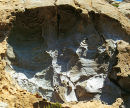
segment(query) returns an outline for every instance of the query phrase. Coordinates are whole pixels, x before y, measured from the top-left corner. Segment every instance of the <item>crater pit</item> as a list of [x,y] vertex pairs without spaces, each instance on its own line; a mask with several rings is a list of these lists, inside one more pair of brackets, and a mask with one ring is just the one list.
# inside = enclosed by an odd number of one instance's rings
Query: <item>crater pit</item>
[[[60,6],[56,7],[49,7],[30,9],[25,10],[25,12],[16,14],[16,20],[10,34],[8,38],[7,52],[7,56],[6,58],[7,62],[6,71],[11,73],[11,75],[18,83],[22,88],[27,90],[33,93],[38,92],[42,96],[47,99],[54,102],[60,102],[81,101],[85,101],[93,99],[99,99],[109,104],[112,104],[116,98],[121,97],[121,90],[113,83],[108,79],[107,75],[111,66],[115,63],[111,61],[114,60],[116,49],[116,41],[121,39],[124,35],[120,28],[113,31],[113,27],[118,25],[118,22],[116,22],[112,25],[108,23],[110,18],[102,15],[98,15],[91,13],[88,15],[83,14],[82,10],[74,8],[70,6]],[[101,25],[100,24],[101,19],[103,19],[105,25]],[[98,23],[94,18],[95,16],[98,20],[99,18]],[[99,26],[95,26],[96,23]],[[117,32],[120,30],[121,33]]]

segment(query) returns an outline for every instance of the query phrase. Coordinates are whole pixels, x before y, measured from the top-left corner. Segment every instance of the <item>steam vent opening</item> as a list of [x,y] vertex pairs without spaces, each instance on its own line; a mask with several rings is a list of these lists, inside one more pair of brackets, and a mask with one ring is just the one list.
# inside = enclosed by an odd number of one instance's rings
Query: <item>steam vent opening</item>
[[[38,92],[42,96],[47,99],[54,102],[58,102],[83,101],[88,101],[94,99],[99,99],[105,103],[112,104],[117,98],[121,97],[121,91],[119,87],[109,80],[107,76],[109,68],[114,64],[116,51],[116,46],[115,41],[121,38],[124,34],[118,25],[118,22],[115,22],[114,25],[108,23],[110,19],[104,16],[98,17],[96,18],[102,18],[104,21],[104,25],[102,25],[98,22],[92,18],[86,15],[82,14],[82,10],[76,9],[72,7],[68,6],[60,6],[58,7],[51,7],[37,8],[29,10],[29,9],[22,13],[18,13],[16,16],[16,20],[10,34],[8,38],[7,51],[7,56],[6,58],[7,62],[6,71],[11,73],[11,75],[18,83],[22,88],[30,92],[34,93]],[[110,53],[106,53],[106,42],[109,47]],[[105,37],[100,34],[100,32],[105,34]],[[117,30],[113,30],[114,26],[116,26]],[[100,27],[95,26],[94,23],[99,25]],[[105,24],[106,29],[103,28]]]

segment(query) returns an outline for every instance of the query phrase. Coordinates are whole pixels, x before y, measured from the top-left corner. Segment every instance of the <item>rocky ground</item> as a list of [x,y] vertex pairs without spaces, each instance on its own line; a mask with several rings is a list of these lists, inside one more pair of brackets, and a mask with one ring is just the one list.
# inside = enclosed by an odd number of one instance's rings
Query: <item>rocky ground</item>
[[130,26],[129,13],[128,9],[124,8],[122,3],[119,7],[115,7],[104,0],[65,0],[24,0],[0,0],[0,72],[0,107],[7,108],[32,108],[30,107],[38,108],[42,108],[46,105],[53,104],[47,101],[64,103],[62,107],[83,108],[90,108],[94,107],[105,108],[113,108],[124,107],[129,108],[130,96],[129,97],[130,87],[130,44],[129,46],[130,38]]

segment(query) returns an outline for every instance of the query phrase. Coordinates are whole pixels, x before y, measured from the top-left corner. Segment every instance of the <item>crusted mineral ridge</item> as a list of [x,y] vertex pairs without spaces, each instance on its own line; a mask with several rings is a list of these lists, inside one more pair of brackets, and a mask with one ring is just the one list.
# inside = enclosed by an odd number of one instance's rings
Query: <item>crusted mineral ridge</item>
[[[74,0],[76,1],[68,0],[65,1],[61,0],[57,0],[56,2],[52,0],[40,0],[36,1],[32,0],[30,1],[26,1],[23,3],[25,7],[25,12],[21,13],[17,13],[15,23],[10,35],[8,39],[7,60],[8,64],[6,68],[6,71],[10,72],[13,78],[15,78],[19,85],[25,89],[33,93],[38,92],[49,100],[62,102],[77,101],[95,99],[99,99],[105,102],[110,104],[114,102],[116,98],[121,97],[121,93],[120,89],[107,78],[107,71],[112,68],[113,62],[111,62],[116,50],[116,41],[121,40],[129,41],[130,28],[128,19],[121,14],[117,9],[103,1],[94,1],[94,0],[86,2],[83,0]],[[113,14],[111,10],[114,10]]]

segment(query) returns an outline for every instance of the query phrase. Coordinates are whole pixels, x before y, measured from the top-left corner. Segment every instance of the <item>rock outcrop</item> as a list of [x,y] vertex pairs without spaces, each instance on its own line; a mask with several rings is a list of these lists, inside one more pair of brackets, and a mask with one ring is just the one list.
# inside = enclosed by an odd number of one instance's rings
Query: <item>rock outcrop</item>
[[63,106],[67,108],[117,108],[122,107],[121,103],[122,105],[122,101],[119,97],[116,101],[116,102],[111,105],[106,105],[101,103],[101,102],[96,100],[87,102],[87,103],[83,102],[75,103],[77,102],[68,103],[64,103]]
[[123,2],[127,2],[130,3],[130,0],[123,0]]
[[51,105],[54,103],[51,103],[44,99],[40,96],[37,93],[33,94],[30,93],[25,90],[22,89],[16,82],[15,80],[10,77],[10,73],[9,72],[5,72],[6,61],[4,60],[6,53],[6,40],[3,40],[3,38],[0,39],[2,39],[0,43],[0,108],[24,108],[22,107],[27,108],[43,108],[45,106]]
[[[96,99],[108,104],[113,104],[117,98],[122,98],[122,92],[129,92],[129,61],[130,24],[130,20],[115,7],[111,5],[104,0],[65,0],[67,1],[61,0],[27,0],[25,1],[21,0],[9,1],[0,1],[0,13],[3,17],[0,17],[0,35],[1,37],[0,46],[2,50],[0,50],[1,56],[1,62],[0,66],[2,78],[7,79],[1,81],[1,86],[2,95],[0,95],[0,100],[8,104],[12,107],[40,107],[41,104],[51,104],[45,100],[42,100],[42,97],[54,102],[58,102],[85,101]],[[121,40],[125,41],[123,43],[128,46],[123,46]],[[38,92],[37,96],[30,93],[35,93]],[[5,98],[8,93],[9,97]],[[17,98],[18,102],[14,102]],[[117,72],[119,69],[121,73]],[[7,50],[5,49],[7,44]],[[22,105],[24,101],[26,103]]]
[[118,9],[119,7],[119,11],[126,15],[130,20],[130,1],[129,3],[123,2],[124,3],[120,3]]
[[118,83],[124,90],[129,91],[130,91],[130,87],[129,89],[130,85],[129,86],[130,82],[130,77],[129,79],[130,73],[130,68],[129,70],[130,64],[130,48],[129,43],[128,43],[121,41],[117,43],[117,48],[118,52],[117,57],[117,62],[116,66],[113,67],[112,73],[109,74],[113,76],[112,78],[115,80],[119,80],[117,81]]

